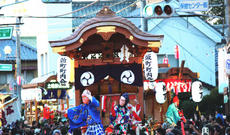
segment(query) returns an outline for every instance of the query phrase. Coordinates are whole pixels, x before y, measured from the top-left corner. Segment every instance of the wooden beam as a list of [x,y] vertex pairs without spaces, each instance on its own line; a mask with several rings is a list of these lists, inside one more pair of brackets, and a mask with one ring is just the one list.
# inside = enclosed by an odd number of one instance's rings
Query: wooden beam
[[[96,66],[103,65],[107,65],[108,63],[103,62],[102,59],[88,59],[86,60],[75,60],[78,62],[75,62],[75,68],[77,68],[79,66]],[[113,64],[129,64],[136,63],[141,64],[142,62],[142,57],[130,57],[129,60],[129,62],[123,61],[125,62],[120,62],[120,58],[114,58],[114,62],[110,63]],[[161,68],[166,67],[170,67],[170,64],[158,64],[158,67]]]
[[185,62],[183,59],[181,65],[178,78],[181,79],[183,75],[183,71]]

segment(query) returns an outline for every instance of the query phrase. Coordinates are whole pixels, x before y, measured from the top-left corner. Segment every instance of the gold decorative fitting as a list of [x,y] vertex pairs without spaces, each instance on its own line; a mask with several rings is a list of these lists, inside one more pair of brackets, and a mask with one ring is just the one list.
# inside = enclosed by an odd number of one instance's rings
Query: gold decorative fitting
[[161,47],[161,42],[159,41],[155,41],[157,42],[148,42],[148,47],[157,47],[157,48]]
[[109,17],[116,16],[116,13],[111,10],[108,6],[104,6],[102,10],[99,11],[96,15],[96,16],[101,17]]
[[133,40],[133,36],[130,36],[129,39],[132,40]]
[[84,41],[84,39],[82,37],[80,40],[80,43],[83,43]]
[[54,53],[63,52],[65,52],[66,51],[65,46],[61,46],[63,47],[53,47],[52,50]]
[[103,32],[106,33],[111,32],[115,32],[115,28],[117,27],[114,26],[104,26],[100,27],[95,28],[97,29],[97,33]]

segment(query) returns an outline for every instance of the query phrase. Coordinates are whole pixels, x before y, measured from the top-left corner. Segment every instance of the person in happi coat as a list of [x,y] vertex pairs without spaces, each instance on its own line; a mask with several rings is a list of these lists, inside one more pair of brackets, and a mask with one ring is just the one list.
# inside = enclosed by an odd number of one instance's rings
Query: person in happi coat
[[87,129],[85,133],[85,135],[103,135],[105,134],[102,123],[101,124],[100,112],[100,108],[99,110],[100,105],[98,100],[94,97],[92,96],[90,91],[87,89],[85,89],[82,94],[82,99],[83,103],[86,108],[87,112],[87,119],[86,121],[87,125]]
[[87,124],[86,125],[87,115],[87,110],[85,105],[83,104],[78,105],[80,106],[73,107],[68,109],[67,112],[67,116],[69,120],[70,130],[69,128],[69,133],[73,133],[73,135],[77,135],[81,134],[81,130],[85,129],[85,128]]
[[178,111],[179,101],[178,97],[176,95],[173,99],[173,101],[169,106],[166,113],[166,119],[168,123],[169,123],[171,127],[175,127],[177,123],[181,118]]

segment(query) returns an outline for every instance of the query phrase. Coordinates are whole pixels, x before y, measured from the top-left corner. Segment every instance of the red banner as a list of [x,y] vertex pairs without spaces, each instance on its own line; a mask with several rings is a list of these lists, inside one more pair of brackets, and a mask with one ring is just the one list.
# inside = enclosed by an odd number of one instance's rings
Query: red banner
[[192,81],[191,79],[185,80],[168,79],[159,79],[155,81],[158,82],[164,82],[166,86],[166,90],[169,91],[173,90],[174,93],[186,92],[190,92],[191,91],[191,87]]

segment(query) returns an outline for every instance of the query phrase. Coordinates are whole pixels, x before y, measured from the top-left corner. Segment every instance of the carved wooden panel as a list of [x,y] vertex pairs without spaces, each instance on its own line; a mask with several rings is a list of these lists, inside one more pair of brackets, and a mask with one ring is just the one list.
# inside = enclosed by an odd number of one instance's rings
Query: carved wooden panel
[[105,42],[101,43],[102,47],[103,45],[102,54],[102,61],[105,62],[113,62],[114,61],[113,52],[113,43]]

